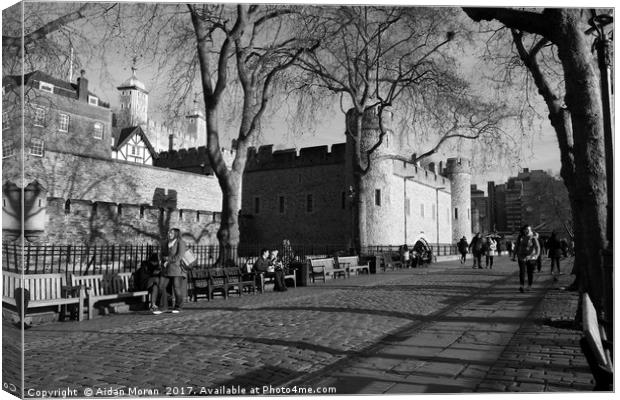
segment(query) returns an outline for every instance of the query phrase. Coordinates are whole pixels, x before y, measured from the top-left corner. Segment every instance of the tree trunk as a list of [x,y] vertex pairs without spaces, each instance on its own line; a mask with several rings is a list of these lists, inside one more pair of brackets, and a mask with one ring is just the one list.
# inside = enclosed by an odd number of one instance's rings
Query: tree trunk
[[353,236],[352,240],[356,254],[360,254],[364,248],[368,246],[366,235],[366,206],[365,202],[366,194],[366,189],[363,183],[362,152],[363,117],[362,113],[353,108],[348,112],[346,117],[347,131],[351,137],[352,151],[351,150],[352,164],[352,179],[354,194],[352,205],[354,207],[353,214],[355,216],[351,222],[353,225],[352,230]]
[[575,181],[574,194],[577,205],[574,218],[583,229],[583,242],[578,243],[579,247],[583,248],[587,257],[587,266],[584,285],[597,309],[601,310],[603,302],[603,286],[604,282],[602,266],[601,251],[605,246],[607,196],[601,95],[598,78],[593,66],[592,54],[579,25],[580,15],[578,10],[558,10],[553,11],[558,21],[558,39],[553,41],[558,45],[558,54],[563,66],[566,91],[565,101],[570,112],[574,143]]
[[[572,152],[574,159],[574,185],[567,185],[571,199],[576,232],[576,257],[577,269],[583,277],[581,283],[590,296],[597,310],[602,310],[604,280],[602,266],[601,250],[605,248],[607,191],[606,182],[602,102],[599,83],[592,54],[586,40],[582,22],[584,10],[563,8],[545,9],[542,14],[523,10],[500,8],[464,8],[465,12],[476,21],[496,19],[510,28],[541,35],[558,47],[558,54],[564,74],[565,95],[564,100],[570,115],[571,128],[573,141]],[[581,254],[585,257],[582,269]],[[567,167],[563,158],[563,169]],[[562,135],[558,131],[558,139]]]
[[220,181],[220,186],[222,190],[222,201],[221,220],[217,235],[220,251],[218,261],[218,265],[223,265],[227,260],[234,259],[234,252],[239,243],[239,216],[241,193],[241,175],[232,170],[228,175],[226,179]]

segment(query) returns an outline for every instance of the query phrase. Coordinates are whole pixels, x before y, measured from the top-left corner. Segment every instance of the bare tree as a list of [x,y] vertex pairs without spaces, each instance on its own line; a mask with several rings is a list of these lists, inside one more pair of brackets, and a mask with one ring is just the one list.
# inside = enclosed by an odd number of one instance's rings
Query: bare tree
[[[293,31],[290,19],[291,11],[286,7],[279,6],[243,5],[232,6],[188,5],[196,40],[206,114],[207,132],[207,152],[210,163],[218,179],[222,192],[222,215],[218,238],[221,247],[220,261],[227,256],[226,251],[239,243],[238,213],[241,207],[241,185],[247,157],[247,151],[257,133],[279,73],[292,66],[295,60],[307,50],[303,42],[291,35]],[[231,168],[227,167],[221,152],[218,112],[225,89],[230,83],[229,72],[235,71],[242,90],[240,122],[236,143],[236,153]],[[230,64],[234,60],[234,70]],[[216,41],[217,34],[220,40]]]
[[[556,8],[532,10],[489,8],[464,8],[465,12],[475,21],[496,21],[510,29],[514,45],[523,64],[530,73],[537,90],[544,100],[549,112],[549,118],[558,139],[562,163],[561,174],[568,191],[575,224],[576,249],[583,253],[583,258],[576,256],[576,262],[583,266],[579,268],[579,282],[583,290],[588,291],[597,309],[602,310],[605,280],[600,252],[606,246],[607,202],[607,188],[605,165],[603,109],[596,63],[591,51],[592,38],[586,36],[587,22],[592,13],[583,9],[568,9]],[[561,86],[552,84],[557,80],[552,71],[560,71]],[[556,69],[546,68],[548,60],[556,60]],[[556,53],[558,58],[552,56],[544,57],[544,51]],[[607,312],[608,319],[613,316]]]
[[[3,75],[20,73],[22,64],[27,71],[34,69],[43,69],[48,73],[63,75],[67,70],[71,61],[70,48],[74,46],[88,47],[85,43],[93,44],[94,40],[85,38],[87,37],[78,26],[82,23],[100,19],[115,12],[117,8],[118,3],[54,3],[22,2],[3,10],[3,25],[2,40],[3,62]],[[73,60],[78,65],[79,61]]]
[[[447,52],[456,32],[444,28],[447,20],[454,20],[454,9],[442,9],[390,7],[346,7],[312,9],[307,16],[305,27],[309,36],[317,35],[322,39],[319,51],[302,56],[296,64],[305,73],[300,91],[318,87],[340,97],[343,111],[347,113],[346,139],[353,145],[353,186],[357,211],[355,246],[358,250],[368,244],[365,235],[366,208],[364,202],[368,191],[362,178],[372,169],[373,160],[388,158],[417,162],[436,153],[447,141],[457,139],[499,138],[503,132],[500,121],[511,115],[506,108],[488,104],[473,95],[467,82],[457,74],[455,61]],[[438,133],[438,139],[429,149],[410,155],[399,153],[373,156],[383,144],[389,128],[383,111],[389,109],[391,114],[404,115],[401,134],[431,132]],[[362,132],[369,127],[372,112],[377,114],[380,133],[374,142],[363,144]],[[345,105],[351,109],[346,112]]]

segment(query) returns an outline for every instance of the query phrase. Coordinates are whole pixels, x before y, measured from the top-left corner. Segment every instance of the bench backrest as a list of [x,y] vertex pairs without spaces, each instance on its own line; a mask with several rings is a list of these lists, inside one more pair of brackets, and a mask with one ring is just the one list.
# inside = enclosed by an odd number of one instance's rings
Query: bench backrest
[[229,283],[233,283],[242,281],[241,276],[242,278],[241,270],[237,267],[227,267],[223,270],[225,270],[225,274],[227,278]]
[[128,292],[130,287],[131,273],[126,272],[124,273],[118,273],[111,275],[105,275],[101,274],[80,276],[74,275],[71,276],[71,281],[73,286],[81,285],[92,289],[92,296],[99,296],[113,294],[118,294]]
[[596,311],[590,298],[587,293],[584,293],[582,301],[582,321],[584,333],[587,340],[594,353],[598,363],[601,365],[606,365],[607,361],[605,358],[605,353],[600,334],[598,319]]
[[132,286],[132,273],[128,272],[124,272],[122,273],[118,273],[110,277],[110,285],[108,289],[111,290],[111,293],[123,293],[128,292]]
[[333,270],[334,266],[334,259],[332,258],[325,258],[323,259],[311,259],[310,262],[313,271],[318,272],[323,268],[324,268],[326,272],[329,272]]
[[351,267],[355,267],[358,266],[358,257],[356,256],[347,256],[345,257],[338,257],[338,262],[341,263],[345,263],[350,264]]
[[224,284],[228,281],[227,280],[226,272],[224,268],[210,268],[212,269],[208,269],[209,275],[209,279],[212,284],[219,285]]
[[209,273],[208,269],[197,269],[195,268],[190,270],[188,274],[189,274],[190,280],[207,280],[209,277]]
[[64,273],[40,274],[30,274],[22,275],[14,272],[2,271],[3,287],[3,297],[14,298],[14,292],[16,288],[23,287],[30,292],[30,301],[59,299],[63,297],[62,289],[66,284],[66,277]]

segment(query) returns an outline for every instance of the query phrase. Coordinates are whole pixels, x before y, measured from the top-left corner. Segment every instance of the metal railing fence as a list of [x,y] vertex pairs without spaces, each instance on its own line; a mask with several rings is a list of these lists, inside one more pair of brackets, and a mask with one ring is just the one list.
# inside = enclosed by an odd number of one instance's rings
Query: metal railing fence
[[[27,245],[23,247],[16,244],[2,243],[2,270],[31,274],[44,273],[63,273],[79,275],[133,271],[153,253],[158,254],[160,244],[120,245]],[[262,248],[272,249],[276,248],[280,251],[279,256],[288,262],[304,262],[307,258],[330,257],[337,254],[350,256],[351,252],[345,246],[324,244],[322,245],[292,245],[287,248],[280,246],[247,245],[229,248],[227,259],[239,266],[254,262],[260,254]],[[214,266],[220,255],[220,246],[196,245],[188,245],[197,257],[197,268],[208,268]],[[389,252],[397,255],[400,246],[383,245],[363,247],[361,254],[366,256]],[[434,256],[457,255],[456,245],[448,244],[431,245]]]

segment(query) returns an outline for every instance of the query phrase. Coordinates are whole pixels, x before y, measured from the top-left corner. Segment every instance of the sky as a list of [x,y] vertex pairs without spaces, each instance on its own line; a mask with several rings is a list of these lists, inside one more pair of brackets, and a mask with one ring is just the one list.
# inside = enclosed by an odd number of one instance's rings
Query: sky
[[[472,183],[477,184],[480,189],[486,190],[486,182],[492,180],[498,183],[504,182],[508,177],[516,175],[520,168],[551,170],[554,174],[559,174],[560,164],[560,155],[554,131],[547,120],[540,124],[538,133],[524,143],[522,151],[527,161],[508,169],[505,165],[475,174],[472,178]],[[268,144],[275,143],[277,148],[303,147],[339,143],[344,141],[344,117],[336,105],[333,112],[327,114],[323,120],[311,129],[300,129],[304,135],[281,134],[289,130],[282,120],[264,124],[267,128],[264,133],[264,141]],[[86,71],[91,90],[110,103],[113,109],[117,107],[119,98],[116,87],[130,76],[132,62],[129,56],[124,56],[119,53],[105,60],[91,60],[86,64],[82,66]],[[137,66],[139,79],[143,82],[150,91],[149,106],[149,115],[153,116],[158,119],[157,107],[162,104],[164,98],[163,87],[163,81],[166,77],[158,77],[138,60]],[[444,159],[458,155],[445,152],[440,156]],[[547,115],[547,111],[543,109],[538,111],[543,115]],[[74,79],[79,75],[79,71],[74,71]],[[458,2],[452,1],[446,4],[454,5]],[[103,74],[104,64],[107,73]],[[432,4],[441,4],[441,2],[432,2]],[[475,3],[469,1],[468,5]],[[535,1],[530,3],[538,5]]]

